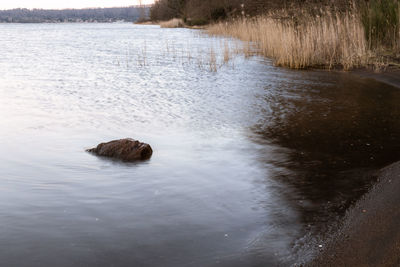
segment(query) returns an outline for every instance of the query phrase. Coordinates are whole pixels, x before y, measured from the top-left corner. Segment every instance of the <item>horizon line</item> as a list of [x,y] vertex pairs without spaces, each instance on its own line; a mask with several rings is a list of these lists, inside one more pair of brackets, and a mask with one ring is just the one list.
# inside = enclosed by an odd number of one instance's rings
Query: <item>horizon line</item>
[[143,7],[149,7],[153,5],[154,4],[144,4],[142,5],[138,5],[120,6],[102,7],[96,6],[98,7],[86,7],[78,8],[74,7],[56,8],[41,8],[39,7],[35,8],[21,7],[7,8],[3,8],[5,9],[0,8],[0,11],[6,11],[22,9],[31,10],[29,11],[38,10],[78,10],[93,9],[97,9],[116,8],[129,8],[134,7],[138,8]]

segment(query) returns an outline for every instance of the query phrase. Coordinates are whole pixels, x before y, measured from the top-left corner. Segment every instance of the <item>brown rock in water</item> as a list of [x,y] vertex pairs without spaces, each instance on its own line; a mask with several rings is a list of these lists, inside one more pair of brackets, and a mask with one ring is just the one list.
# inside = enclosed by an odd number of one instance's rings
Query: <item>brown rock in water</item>
[[103,143],[99,144],[96,148],[88,149],[87,152],[93,153],[97,155],[119,159],[125,161],[131,162],[139,160],[145,160],[149,159],[152,155],[153,151],[149,144],[139,142],[139,141],[128,138],[127,139],[123,139],[111,141],[107,143]]

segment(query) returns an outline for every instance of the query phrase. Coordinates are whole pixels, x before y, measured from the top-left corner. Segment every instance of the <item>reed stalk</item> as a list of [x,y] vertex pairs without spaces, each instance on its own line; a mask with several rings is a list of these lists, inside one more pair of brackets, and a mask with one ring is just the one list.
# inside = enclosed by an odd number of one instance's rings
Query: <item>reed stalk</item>
[[360,17],[354,12],[350,12],[342,14],[335,13],[328,11],[324,11],[323,15],[310,17],[305,12],[296,17],[290,17],[274,14],[270,14],[253,18],[242,18],[230,21],[229,23],[223,22],[211,25],[207,30],[209,34],[235,37],[249,43],[254,43],[258,47],[258,51],[261,55],[272,58],[276,65],[299,69],[303,68],[316,67],[332,68],[339,66],[347,70],[368,64],[369,54],[368,46],[363,25]]

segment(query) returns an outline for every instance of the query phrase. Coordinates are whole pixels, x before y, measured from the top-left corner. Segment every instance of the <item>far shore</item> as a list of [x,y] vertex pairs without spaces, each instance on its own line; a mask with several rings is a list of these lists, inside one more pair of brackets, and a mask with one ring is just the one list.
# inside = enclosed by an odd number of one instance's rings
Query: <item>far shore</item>
[[141,25],[160,25],[160,22],[159,21],[155,21],[147,20],[145,21],[140,21],[134,22],[134,24]]
[[210,25],[191,25],[191,26],[185,23],[184,22],[183,20],[179,19],[171,19],[173,20],[165,21],[154,21],[150,20],[134,22],[134,24],[141,25],[159,25],[163,28],[179,28],[198,29],[205,29]]

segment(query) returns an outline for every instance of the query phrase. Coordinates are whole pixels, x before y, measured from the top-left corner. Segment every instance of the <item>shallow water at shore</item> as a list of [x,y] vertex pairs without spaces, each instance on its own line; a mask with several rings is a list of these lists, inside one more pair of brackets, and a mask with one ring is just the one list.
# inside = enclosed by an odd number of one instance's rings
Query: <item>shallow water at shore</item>
[[[274,67],[267,59],[235,57],[232,65],[223,66],[216,72],[179,58],[179,52],[165,52],[165,48],[180,51],[187,47],[193,47],[192,58],[202,49],[207,51],[222,39],[210,38],[188,29],[161,29],[157,26],[145,26],[126,24],[47,24],[25,25],[0,25],[0,50],[4,56],[0,60],[0,224],[2,228],[0,248],[0,264],[11,266],[133,266],[263,266],[288,265],[299,260],[295,251],[304,241],[300,238],[310,232],[317,234],[346,209],[351,202],[365,191],[373,179],[373,170],[400,158],[400,108],[400,90],[371,80],[358,78],[346,73],[295,71]],[[151,144],[155,153],[150,161],[134,164],[127,164],[95,157],[83,151],[101,142],[124,137],[132,137]]]

